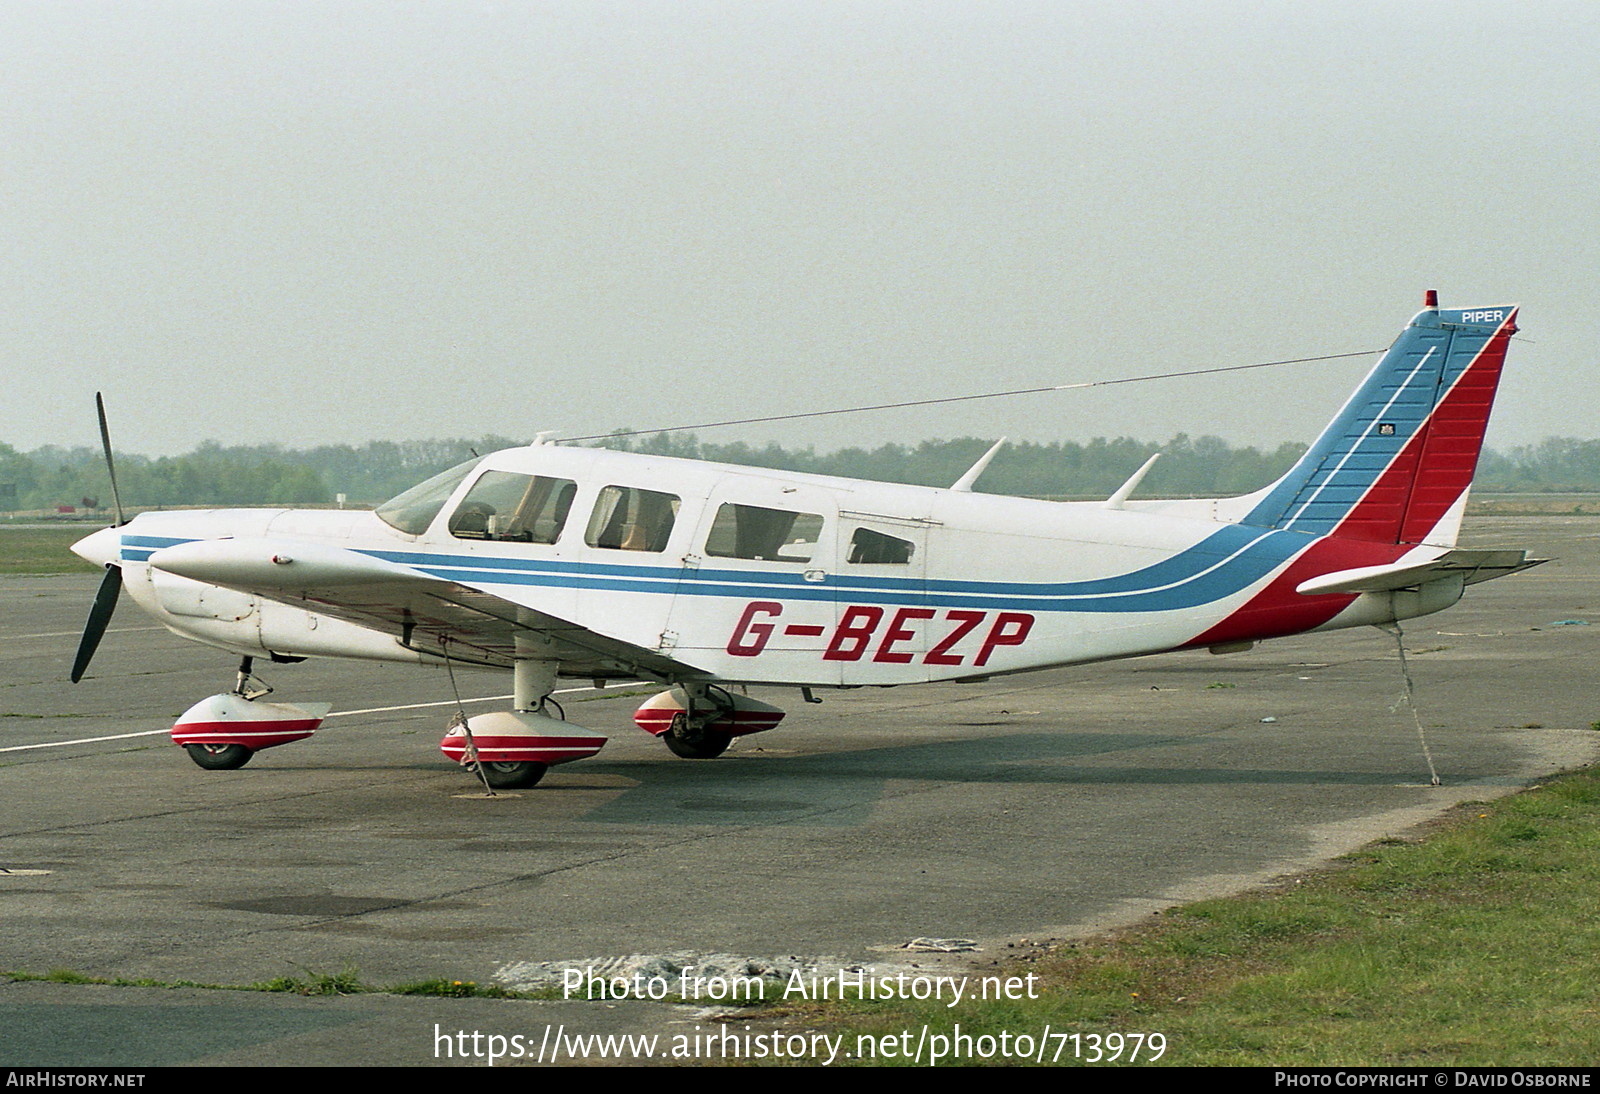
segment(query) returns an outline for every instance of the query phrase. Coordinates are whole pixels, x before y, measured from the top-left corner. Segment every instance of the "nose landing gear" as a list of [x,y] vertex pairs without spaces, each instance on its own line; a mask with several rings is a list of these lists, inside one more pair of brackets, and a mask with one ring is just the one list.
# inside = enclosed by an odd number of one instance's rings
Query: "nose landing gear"
[[174,742],[184,747],[193,761],[206,770],[230,770],[242,767],[260,750],[304,739],[314,734],[331,709],[331,704],[300,705],[259,701],[271,691],[251,674],[253,660],[247,656],[241,661],[235,690],[206,698],[185,711],[170,731]]

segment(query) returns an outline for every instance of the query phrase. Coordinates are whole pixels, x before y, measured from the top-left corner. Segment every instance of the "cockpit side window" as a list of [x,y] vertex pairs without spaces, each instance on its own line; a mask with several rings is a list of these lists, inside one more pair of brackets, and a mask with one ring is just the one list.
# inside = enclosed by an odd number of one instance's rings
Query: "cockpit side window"
[[449,529],[456,538],[543,544],[554,544],[560,536],[577,489],[574,481],[500,471],[486,471],[474,484],[450,518]]
[[481,460],[473,459],[439,474],[405,491],[377,508],[376,515],[397,530],[413,536],[423,534],[441,510],[453,492]]
[[729,503],[720,506],[706,541],[705,552],[708,556],[799,563],[810,561],[815,554],[824,520],[820,515]]
[[610,549],[652,552],[663,552],[670,537],[681,502],[677,496],[654,491],[613,485],[605,487],[599,494],[586,531],[586,542],[589,546]]
[[909,564],[915,549],[914,543],[862,527],[856,529],[851,538],[848,559],[849,563],[866,564]]

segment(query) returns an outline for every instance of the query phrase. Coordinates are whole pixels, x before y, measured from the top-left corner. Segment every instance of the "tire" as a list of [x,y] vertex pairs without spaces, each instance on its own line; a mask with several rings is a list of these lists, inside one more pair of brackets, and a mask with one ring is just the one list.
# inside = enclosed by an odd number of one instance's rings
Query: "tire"
[[251,750],[240,744],[188,744],[184,746],[192,761],[201,768],[209,770],[231,770],[241,768],[249,761],[253,754]]
[[687,719],[681,714],[674,717],[670,728],[661,738],[675,755],[689,759],[713,759],[723,754],[731,744],[733,735],[725,731],[709,728],[693,734],[687,732]]
[[548,769],[548,764],[533,762],[505,762],[498,761],[483,763],[482,768],[483,779],[492,789],[521,789],[530,788],[538,784]]

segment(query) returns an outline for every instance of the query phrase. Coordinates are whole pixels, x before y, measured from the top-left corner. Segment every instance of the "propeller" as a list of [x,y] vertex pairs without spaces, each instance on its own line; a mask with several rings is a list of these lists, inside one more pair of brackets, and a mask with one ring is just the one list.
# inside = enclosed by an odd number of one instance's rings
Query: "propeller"
[[[115,562],[106,563],[105,572],[90,609],[70,675],[71,683],[79,682],[93,657],[112,617],[122,586],[122,571]],[[102,394],[97,392],[95,397],[99,429],[110,480],[116,519],[112,527],[120,527],[128,523],[123,511],[118,490],[107,420]]]
[[97,392],[95,397],[99,429],[110,480],[116,517],[116,521],[113,527],[120,527],[127,523],[123,511],[118,490],[107,420],[102,393]]
[[105,574],[95,595],[70,675],[71,683],[79,682],[87,668],[103,636],[114,611],[122,585],[122,575],[120,567],[115,564],[107,564]]

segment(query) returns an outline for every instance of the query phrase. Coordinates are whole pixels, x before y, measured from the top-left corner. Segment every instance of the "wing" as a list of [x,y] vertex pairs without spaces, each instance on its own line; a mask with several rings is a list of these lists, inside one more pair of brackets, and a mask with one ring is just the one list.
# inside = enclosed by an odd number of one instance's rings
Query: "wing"
[[356,551],[305,541],[258,537],[185,542],[153,552],[148,561],[162,571],[302,608],[392,635],[403,647],[428,655],[500,667],[513,665],[517,636],[541,635],[553,641],[564,673],[577,676],[679,679],[711,675],[703,669],[461,582],[443,579]]

